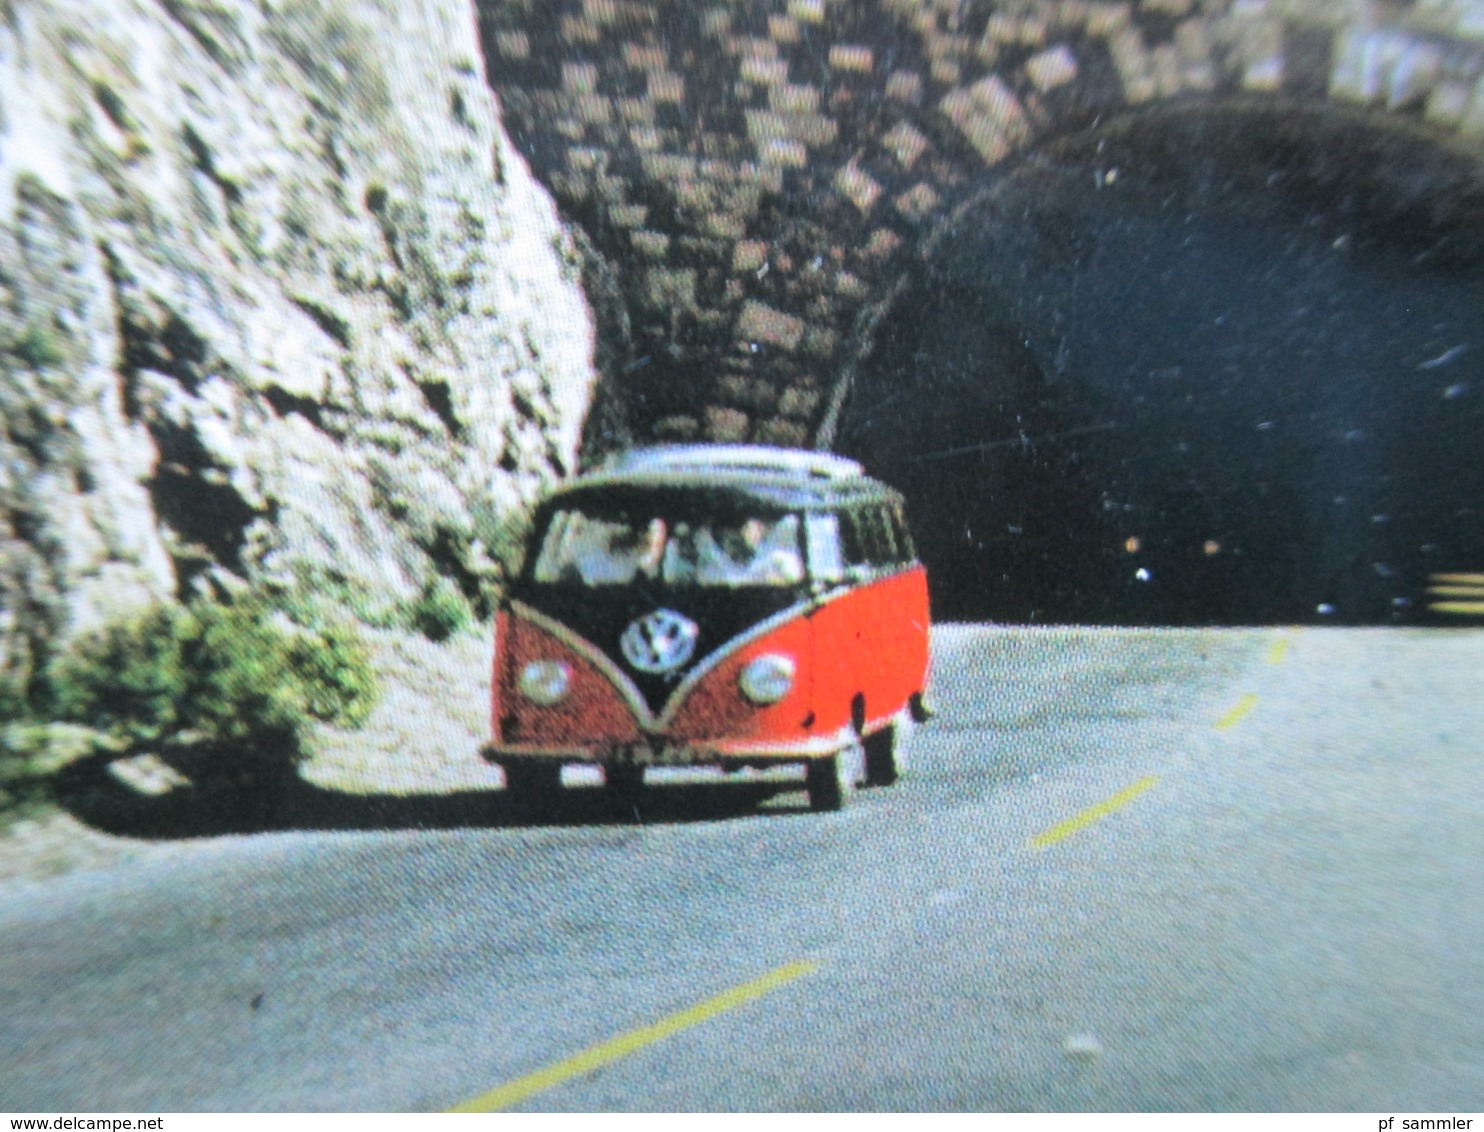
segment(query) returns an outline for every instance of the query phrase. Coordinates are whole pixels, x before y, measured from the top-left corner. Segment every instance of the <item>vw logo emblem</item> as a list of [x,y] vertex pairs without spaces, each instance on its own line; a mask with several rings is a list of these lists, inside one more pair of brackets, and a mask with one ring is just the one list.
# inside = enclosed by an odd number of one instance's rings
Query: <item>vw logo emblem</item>
[[619,643],[625,659],[638,671],[655,674],[671,672],[686,663],[692,656],[699,633],[698,625],[682,614],[668,609],[658,609],[636,619],[623,631]]

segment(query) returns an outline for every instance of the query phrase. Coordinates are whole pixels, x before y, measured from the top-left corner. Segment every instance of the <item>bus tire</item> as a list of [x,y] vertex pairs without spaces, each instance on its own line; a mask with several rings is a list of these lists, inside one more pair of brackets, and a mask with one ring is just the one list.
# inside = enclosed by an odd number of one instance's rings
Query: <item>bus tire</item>
[[910,696],[908,705],[910,716],[914,723],[922,724],[928,722],[936,713],[936,709],[928,703],[924,691],[919,691]]
[[870,787],[895,785],[901,775],[901,764],[899,759],[897,726],[893,723],[864,738],[865,786]]
[[603,769],[605,790],[612,797],[624,800],[632,799],[642,790],[644,781],[644,770],[643,766],[619,765],[605,765]]
[[854,789],[861,766],[858,746],[826,757],[809,760],[806,766],[806,786],[811,812],[835,812],[842,808],[847,797]]
[[533,802],[553,798],[561,788],[561,764],[553,760],[523,760],[506,762],[501,764],[505,776],[507,793],[513,799]]

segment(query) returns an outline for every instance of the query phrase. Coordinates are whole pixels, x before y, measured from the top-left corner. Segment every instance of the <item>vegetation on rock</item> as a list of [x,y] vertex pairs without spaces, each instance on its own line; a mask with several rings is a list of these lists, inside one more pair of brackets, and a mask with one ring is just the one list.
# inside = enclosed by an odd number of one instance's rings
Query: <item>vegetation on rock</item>
[[78,638],[47,670],[41,695],[48,717],[95,728],[124,750],[196,739],[248,744],[270,741],[300,750],[311,719],[350,727],[364,720],[374,703],[375,688],[365,647],[348,623],[329,621],[300,626],[279,617],[264,603],[251,599],[231,604],[200,601],[188,606],[161,606]]
[[[240,781],[256,781],[288,771],[306,753],[314,721],[355,728],[367,718],[376,700],[376,686],[366,645],[351,622],[321,613],[296,624],[256,595],[228,603],[199,600],[185,606],[159,605],[78,636],[47,666],[26,700],[27,718],[0,728],[0,803],[23,801],[37,793],[45,776],[80,754],[101,753],[117,759],[147,752],[184,752],[213,762],[208,771]],[[58,742],[72,751],[65,760],[57,757]]]
[[409,612],[412,627],[431,641],[442,642],[469,625],[472,614],[470,605],[458,588],[448,578],[440,578],[425,589],[418,601],[413,604]]

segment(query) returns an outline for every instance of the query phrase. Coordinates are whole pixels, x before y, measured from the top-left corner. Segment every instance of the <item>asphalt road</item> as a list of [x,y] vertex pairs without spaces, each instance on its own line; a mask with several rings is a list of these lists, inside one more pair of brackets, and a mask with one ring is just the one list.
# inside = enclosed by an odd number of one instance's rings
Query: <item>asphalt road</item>
[[640,814],[607,813],[594,790],[573,787],[567,816],[514,822],[490,798],[494,824],[433,831],[283,832],[187,840],[126,866],[0,889],[0,1110],[442,1109],[467,1102],[545,1109],[1076,1109],[1481,1111],[1484,1098],[1484,634],[1475,631],[1018,631],[948,626],[934,632],[937,716],[910,739],[911,774],[895,787],[858,793],[838,815],[809,815],[796,784],[655,783]]

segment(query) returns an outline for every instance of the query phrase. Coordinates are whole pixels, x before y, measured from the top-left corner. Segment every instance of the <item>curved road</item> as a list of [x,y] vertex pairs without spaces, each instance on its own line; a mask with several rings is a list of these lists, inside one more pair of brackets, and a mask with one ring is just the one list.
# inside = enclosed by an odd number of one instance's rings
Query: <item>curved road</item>
[[1484,634],[1471,631],[1026,631],[944,625],[934,633],[937,717],[910,739],[911,774],[896,786],[859,793],[839,815],[808,815],[797,783],[654,783],[638,816],[604,813],[595,791],[572,788],[571,810],[594,819],[430,831],[278,833],[186,841],[126,867],[0,890],[0,1108],[19,1110],[443,1109],[464,1103],[550,1109],[1158,1109],[1480,1111],[1484,1100]]

